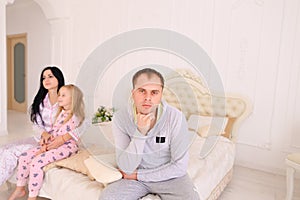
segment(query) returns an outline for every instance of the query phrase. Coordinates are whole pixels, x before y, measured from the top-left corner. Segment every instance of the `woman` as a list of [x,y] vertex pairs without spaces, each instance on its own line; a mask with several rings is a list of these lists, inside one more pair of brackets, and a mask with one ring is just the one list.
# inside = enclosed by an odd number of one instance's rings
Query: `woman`
[[41,138],[51,130],[53,125],[55,116],[57,112],[58,106],[57,102],[59,89],[65,84],[63,75],[61,71],[56,67],[47,67],[41,72],[40,83],[40,87],[38,92],[35,97],[32,106],[31,104],[31,109],[30,118],[34,125],[35,133],[35,137],[36,141],[40,141]]
[[[58,108],[57,100],[58,96],[58,90],[65,84],[63,75],[60,69],[54,66],[49,66],[44,68],[40,76],[40,86],[38,91],[31,106],[30,115],[30,119],[33,123],[34,128],[35,132],[33,137],[20,141],[10,144],[4,146],[0,148],[0,185],[7,181],[14,172],[17,165],[17,161],[20,154],[28,149],[38,145],[38,141],[39,143],[43,142],[44,135],[51,131]],[[50,148],[54,148],[60,145],[60,141],[54,139],[51,144]]]

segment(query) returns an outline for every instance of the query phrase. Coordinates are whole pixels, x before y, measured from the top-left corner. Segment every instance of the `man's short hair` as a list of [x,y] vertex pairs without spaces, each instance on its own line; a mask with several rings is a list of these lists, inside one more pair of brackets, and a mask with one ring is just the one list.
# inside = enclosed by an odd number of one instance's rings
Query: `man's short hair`
[[138,77],[143,74],[145,74],[150,78],[154,75],[158,76],[161,82],[161,85],[163,89],[164,87],[164,79],[162,75],[157,71],[151,68],[145,68],[140,70],[135,73],[132,79],[133,88],[134,88]]

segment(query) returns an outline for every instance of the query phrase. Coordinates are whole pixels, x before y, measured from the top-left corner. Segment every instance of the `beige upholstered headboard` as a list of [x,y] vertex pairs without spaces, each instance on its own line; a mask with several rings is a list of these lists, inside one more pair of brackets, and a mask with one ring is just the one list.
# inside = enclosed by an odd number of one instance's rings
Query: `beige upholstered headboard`
[[184,113],[187,119],[193,114],[207,116],[228,117],[228,122],[225,128],[225,133],[223,136],[227,137],[235,142],[237,135],[237,130],[240,123],[243,119],[248,116],[252,109],[252,107],[248,99],[239,95],[231,95],[219,96],[211,94],[211,93],[199,76],[193,74],[187,70],[178,70],[175,74],[175,72],[167,76],[165,81],[164,98],[168,103],[176,107]]

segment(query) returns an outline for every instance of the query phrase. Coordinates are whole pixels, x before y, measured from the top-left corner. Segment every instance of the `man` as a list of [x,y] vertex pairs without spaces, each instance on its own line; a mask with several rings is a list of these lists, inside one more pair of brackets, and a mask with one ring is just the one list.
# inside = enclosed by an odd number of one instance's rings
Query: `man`
[[114,200],[136,200],[150,193],[159,195],[162,200],[194,200],[199,199],[192,182],[187,174],[188,158],[188,149],[192,141],[194,135],[188,131],[186,120],[183,114],[175,108],[162,101],[162,94],[164,86],[164,79],[160,73],[150,68],[146,68],[139,71],[134,75],[132,80],[133,86],[132,94],[133,104],[126,109],[115,113],[113,121],[113,131],[116,148],[116,161],[124,178],[111,184],[102,192],[100,199],[105,200],[109,199]]

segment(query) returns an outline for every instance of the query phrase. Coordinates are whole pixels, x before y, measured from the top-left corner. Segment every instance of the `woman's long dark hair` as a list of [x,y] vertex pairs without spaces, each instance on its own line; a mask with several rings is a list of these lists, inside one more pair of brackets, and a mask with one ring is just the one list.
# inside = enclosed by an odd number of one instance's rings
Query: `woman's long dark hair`
[[40,86],[38,91],[31,106],[30,116],[30,120],[34,123],[37,123],[37,115],[40,116],[43,126],[44,124],[44,120],[43,122],[42,116],[40,112],[40,105],[42,102],[42,106],[44,106],[43,101],[48,91],[43,85],[43,73],[47,70],[51,70],[52,73],[58,81],[58,85],[57,92],[59,91],[60,87],[61,87],[66,84],[65,83],[63,74],[60,69],[54,66],[49,66],[45,68],[44,68],[40,76]]

